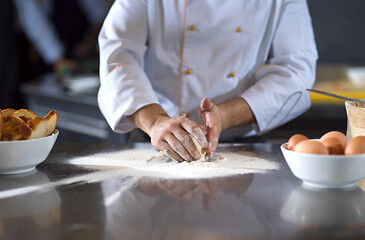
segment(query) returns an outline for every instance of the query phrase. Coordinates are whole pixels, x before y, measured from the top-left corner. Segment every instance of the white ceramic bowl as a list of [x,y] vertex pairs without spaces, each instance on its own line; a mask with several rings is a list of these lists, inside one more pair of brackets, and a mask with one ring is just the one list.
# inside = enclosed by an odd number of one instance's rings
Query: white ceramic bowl
[[33,170],[36,166],[45,160],[53,147],[60,131],[55,130],[53,134],[49,136],[42,138],[29,140],[13,141],[0,141],[0,174],[14,174],[26,172]]
[[325,155],[301,153],[292,151],[287,149],[287,143],[281,144],[281,150],[285,159],[294,175],[303,181],[303,183],[309,186],[319,188],[340,188],[353,187],[357,181],[365,177],[365,154],[357,155]]

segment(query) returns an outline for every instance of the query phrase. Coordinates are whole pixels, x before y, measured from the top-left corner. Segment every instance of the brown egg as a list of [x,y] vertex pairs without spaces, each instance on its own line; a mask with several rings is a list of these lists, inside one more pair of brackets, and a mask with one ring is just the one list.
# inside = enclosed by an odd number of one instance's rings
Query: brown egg
[[337,138],[340,142],[342,144],[343,148],[345,148],[347,144],[347,138],[342,132],[336,131],[331,131],[325,134],[320,138],[320,142],[321,142],[327,138],[334,137],[332,138]]
[[328,137],[321,141],[321,142],[324,146],[328,148],[329,152],[329,154],[344,154],[344,148],[341,143],[337,138],[332,137]]
[[364,154],[365,152],[365,136],[358,136],[350,140],[345,149],[345,155],[351,155],[360,154]]
[[288,141],[287,148],[290,150],[294,150],[295,145],[296,145],[300,142],[305,140],[309,140],[308,139],[305,135],[300,134],[296,134],[292,136]]
[[329,151],[321,142],[313,140],[305,140],[300,142],[294,147],[294,151],[297,152],[305,153],[318,154],[322,154],[326,155],[329,154]]

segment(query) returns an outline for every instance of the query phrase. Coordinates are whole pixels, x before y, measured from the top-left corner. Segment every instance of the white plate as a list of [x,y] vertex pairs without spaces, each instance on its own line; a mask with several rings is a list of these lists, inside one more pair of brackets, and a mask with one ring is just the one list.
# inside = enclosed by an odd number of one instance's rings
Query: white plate
[[60,131],[55,130],[53,134],[49,136],[42,138],[29,140],[13,141],[0,141],[0,174],[14,174],[26,172],[33,170],[36,166],[45,160],[53,147]]
[[286,149],[287,143],[281,145],[281,150],[285,159],[294,175],[303,181],[303,183],[309,186],[317,188],[344,188],[353,187],[356,182],[365,177],[365,154],[357,155],[325,155],[301,153]]

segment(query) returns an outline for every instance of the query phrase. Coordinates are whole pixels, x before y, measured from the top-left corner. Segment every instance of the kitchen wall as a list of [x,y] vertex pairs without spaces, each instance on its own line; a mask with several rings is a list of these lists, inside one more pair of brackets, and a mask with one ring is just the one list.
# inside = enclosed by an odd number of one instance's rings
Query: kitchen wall
[[361,64],[365,63],[365,0],[308,0],[308,4],[312,18],[313,25],[319,54],[319,63],[340,63]]

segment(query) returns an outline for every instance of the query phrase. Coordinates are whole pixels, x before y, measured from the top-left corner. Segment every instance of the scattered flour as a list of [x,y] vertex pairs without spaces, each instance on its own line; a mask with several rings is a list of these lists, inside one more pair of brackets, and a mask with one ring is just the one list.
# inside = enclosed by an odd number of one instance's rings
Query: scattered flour
[[93,168],[124,168],[126,172],[142,175],[154,176],[162,178],[203,178],[220,177],[234,175],[239,175],[251,173],[264,172],[270,170],[275,170],[279,168],[277,163],[255,156],[252,152],[242,151],[221,151],[216,153],[213,161],[208,161],[178,162],[171,159],[152,149],[134,149],[132,150],[122,150],[110,153],[101,153],[70,160],[70,164],[80,165]]

